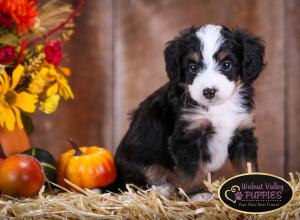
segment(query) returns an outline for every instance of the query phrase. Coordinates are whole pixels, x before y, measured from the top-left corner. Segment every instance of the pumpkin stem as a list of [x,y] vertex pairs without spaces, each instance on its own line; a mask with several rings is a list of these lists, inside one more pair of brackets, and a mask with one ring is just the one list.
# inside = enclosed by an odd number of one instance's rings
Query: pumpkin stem
[[79,147],[72,138],[68,137],[67,139],[72,146],[75,150],[75,154],[73,155],[77,156],[81,156],[83,154],[80,150]]

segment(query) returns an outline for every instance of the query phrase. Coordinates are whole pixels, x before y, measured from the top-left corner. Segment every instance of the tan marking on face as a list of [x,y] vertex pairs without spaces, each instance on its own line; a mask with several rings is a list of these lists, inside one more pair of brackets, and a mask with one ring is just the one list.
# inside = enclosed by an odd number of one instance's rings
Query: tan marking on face
[[222,50],[219,54],[218,52],[217,58],[220,62],[221,61],[225,59],[228,55],[229,54],[223,51]]
[[198,53],[194,52],[191,53],[187,56],[195,63],[200,63],[201,59],[200,60],[200,55]]

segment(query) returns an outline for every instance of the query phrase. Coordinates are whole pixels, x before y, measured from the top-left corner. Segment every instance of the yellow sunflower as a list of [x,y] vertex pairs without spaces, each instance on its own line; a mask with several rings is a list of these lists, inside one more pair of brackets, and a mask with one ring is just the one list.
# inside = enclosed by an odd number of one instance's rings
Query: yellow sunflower
[[[64,98],[65,100],[74,98],[74,95],[69,85],[67,80],[64,75],[69,74],[69,70],[66,68],[62,68],[56,69],[53,65],[49,64],[43,66],[39,72],[37,72],[29,86],[29,90],[31,93],[39,95],[44,92],[44,89],[46,89],[46,96],[49,97],[55,94],[58,94]],[[60,70],[63,74],[59,73]]]
[[55,94],[53,95],[52,95],[46,98],[46,100],[42,102],[40,102],[40,110],[47,114],[53,113],[57,108],[58,106],[58,104],[60,100],[60,96],[56,94]]
[[73,99],[74,97],[73,93],[65,77],[61,76],[63,75],[56,74],[55,77],[56,78],[54,84],[50,87],[49,87],[47,91],[47,95],[48,97],[50,96],[58,93],[61,96],[66,100],[69,99]]
[[18,65],[14,70],[11,78],[7,73],[3,67],[0,71],[0,126],[6,128],[10,131],[14,129],[16,123],[19,128],[23,129],[23,124],[21,118],[21,110],[25,112],[31,113],[35,111],[35,105],[37,101],[37,96],[24,91],[19,92],[15,91],[15,89],[24,73],[24,68],[22,65]]
[[74,95],[67,81],[66,76],[70,75],[70,69],[63,67],[59,67],[57,68],[53,65],[48,63],[44,63],[40,70],[32,75],[32,80],[29,86],[29,91],[33,94],[38,95],[40,102],[40,110],[47,114],[49,114],[55,111],[59,103],[61,97],[63,97],[65,100],[74,98]]

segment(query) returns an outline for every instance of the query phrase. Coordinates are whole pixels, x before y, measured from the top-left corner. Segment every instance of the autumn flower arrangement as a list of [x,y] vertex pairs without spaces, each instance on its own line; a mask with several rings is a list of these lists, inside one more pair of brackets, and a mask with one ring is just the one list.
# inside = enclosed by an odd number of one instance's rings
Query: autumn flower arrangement
[[68,81],[68,77],[72,71],[66,67],[60,66],[63,58],[62,49],[63,42],[67,41],[72,33],[73,24],[72,21],[82,6],[83,0],[78,0],[78,5],[74,8],[69,4],[62,0],[50,0],[41,2],[37,0],[0,0],[0,127],[11,131],[17,128],[23,130],[25,123],[25,118],[32,113],[39,110],[47,114],[51,113],[55,111],[61,99],[67,100],[75,98]]

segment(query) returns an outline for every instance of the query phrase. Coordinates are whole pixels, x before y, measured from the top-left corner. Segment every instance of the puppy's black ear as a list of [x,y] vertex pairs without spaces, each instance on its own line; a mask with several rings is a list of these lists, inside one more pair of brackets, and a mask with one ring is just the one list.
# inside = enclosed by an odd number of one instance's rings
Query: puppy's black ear
[[242,68],[241,79],[246,83],[252,83],[258,76],[262,70],[264,66],[264,61],[265,47],[262,40],[246,31],[241,29],[235,29],[234,33],[241,45],[243,52],[242,51],[243,56],[242,61]]
[[166,49],[164,51],[164,55],[166,68],[167,74],[171,82],[179,82],[180,80],[180,57],[179,44],[177,40],[176,39],[172,41],[168,41]]

